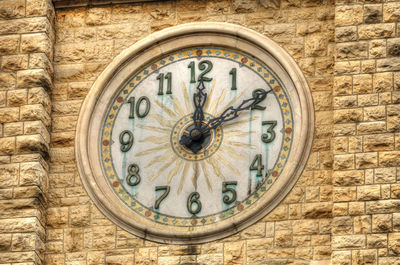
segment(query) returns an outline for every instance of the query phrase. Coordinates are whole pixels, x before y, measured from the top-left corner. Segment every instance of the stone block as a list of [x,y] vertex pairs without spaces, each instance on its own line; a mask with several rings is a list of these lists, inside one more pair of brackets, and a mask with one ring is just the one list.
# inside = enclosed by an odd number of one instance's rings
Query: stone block
[[4,136],[14,136],[23,134],[23,123],[21,122],[16,122],[12,123],[5,123],[4,126],[3,130],[4,132]]
[[332,223],[332,234],[337,235],[351,234],[352,233],[353,225],[353,219],[349,216],[344,216],[342,217],[337,217],[333,218]]
[[72,252],[82,251],[83,250],[84,238],[84,229],[82,228],[67,228],[69,229],[65,229],[64,242],[65,251]]
[[359,38],[360,40],[369,39],[374,39],[383,38],[394,37],[395,33],[395,25],[391,23],[388,23],[384,24],[376,24],[364,25],[360,25],[358,29]]
[[378,105],[379,101],[378,94],[374,93],[376,94],[370,94],[358,95],[358,105],[361,106],[373,106]]
[[29,68],[39,68],[43,69],[48,73],[51,75],[53,74],[53,66],[48,57],[43,53],[32,53],[30,54],[29,63]]
[[49,0],[37,0],[33,1],[28,1],[27,4],[27,16],[33,16],[31,17],[38,16],[46,16],[51,20],[53,20],[55,16],[54,11],[53,3]]
[[392,230],[392,214],[376,214],[372,215],[372,232],[376,233],[387,232],[391,232]]
[[386,57],[386,40],[373,40],[369,42],[369,58],[382,58]]
[[336,250],[337,249],[357,249],[364,248],[366,244],[366,236],[364,235],[343,235],[341,236],[333,236],[332,239],[332,249]]
[[380,152],[379,155],[379,165],[382,166],[388,167],[399,166],[400,164],[400,151],[392,151],[390,152]]
[[322,36],[320,37],[309,37],[305,39],[305,54],[307,57],[320,56],[325,56],[327,51],[328,40],[326,37]]
[[3,56],[2,59],[1,65],[1,69],[6,72],[10,72],[19,70],[23,70],[27,69],[28,65],[28,55],[27,55],[21,54],[23,55],[15,55]]
[[390,3],[385,3],[383,7],[383,21],[386,22],[396,22],[400,21],[400,3],[394,2]]
[[0,166],[0,172],[2,172],[2,174],[0,174],[0,187],[5,188],[12,186],[16,186],[18,184],[19,170],[19,164],[3,164],[1,165]]
[[334,187],[333,192],[333,201],[335,202],[339,202],[354,201],[356,198],[356,187]]
[[109,7],[101,7],[97,8],[92,8],[88,9],[85,17],[85,21],[87,25],[93,26],[109,24],[110,23],[111,13],[111,8]]
[[347,154],[343,155],[335,155],[334,158],[334,162],[333,167],[335,170],[339,170],[354,169],[354,155],[352,154]]
[[333,265],[350,265],[352,260],[351,257],[351,251],[334,251],[333,250],[331,259]]
[[264,34],[269,37],[272,38],[276,39],[277,38],[290,38],[294,36],[296,31],[296,27],[295,24],[276,24],[274,25],[265,25],[264,28]]
[[25,234],[15,233],[17,234],[13,234],[12,246],[12,250],[15,251],[31,251],[35,250],[38,238],[37,239],[37,235],[30,233],[31,234],[23,233]]
[[387,246],[387,235],[385,234],[370,234],[368,235],[367,236],[367,248],[383,248]]
[[0,36],[0,55],[5,55],[14,54],[18,52],[20,38],[19,35],[7,35],[3,36]]
[[357,75],[353,76],[353,92],[357,94],[368,93],[370,93],[372,90],[372,75],[367,74],[363,74],[361,75]]
[[360,62],[358,61],[345,61],[339,62],[339,61],[335,63],[334,71],[336,75],[355,74],[359,74],[360,72]]
[[58,208],[48,208],[47,211],[47,226],[51,228],[62,228],[67,226],[68,222],[68,208],[66,207],[62,207]]
[[364,186],[361,186],[357,187],[357,199],[366,201],[369,200],[377,200],[381,198],[381,190],[380,185],[368,185]]
[[7,105],[10,107],[16,107],[24,105],[27,103],[27,90],[25,89],[20,89],[16,90],[9,90],[7,93]]
[[360,153],[355,155],[356,163],[356,167],[357,169],[366,168],[372,168],[377,166],[378,164],[378,154],[375,152],[372,152],[368,153]]
[[17,76],[17,87],[20,88],[40,87],[44,87],[45,89],[50,90],[52,82],[50,77],[49,75],[45,70],[41,69],[31,69],[33,70],[28,70],[18,71]]
[[353,5],[349,6],[337,6],[335,9],[335,22],[336,26],[342,26],[357,25],[362,23],[363,19],[362,5]]
[[382,121],[378,121],[376,122],[362,122],[357,125],[357,131],[360,135],[371,134],[375,134],[382,133],[386,132],[386,122]]
[[354,227],[353,229],[354,233],[359,234],[367,234],[371,232],[371,220],[370,216],[358,216],[354,217]]
[[74,81],[72,82],[83,81],[87,81],[84,79],[85,75],[85,68],[84,64],[74,64],[72,65],[57,65],[54,67],[55,77],[55,81],[58,82],[69,82]]
[[359,185],[364,183],[364,171],[362,170],[351,170],[347,171],[334,171],[333,174],[333,184],[337,186],[350,186]]
[[51,41],[47,35],[48,34],[42,33],[35,33],[33,34],[23,34],[21,37],[21,51],[24,53],[44,53],[49,57],[47,58],[52,58],[53,54],[53,50]]
[[389,254],[391,255],[398,256],[400,253],[400,233],[390,233],[388,237],[388,242]]
[[360,41],[361,42],[354,42],[340,43],[336,44],[336,58],[339,60],[348,60],[359,59],[363,59],[368,57],[368,44],[369,43]]
[[375,60],[363,60],[361,63],[361,72],[364,73],[374,73],[375,71]]
[[353,109],[335,110],[334,113],[334,118],[333,118],[335,123],[340,123],[357,122],[362,121],[363,115],[363,110],[360,108],[351,108]]
[[388,213],[399,212],[400,210],[400,201],[398,200],[379,200],[377,201],[367,201],[366,204],[366,213],[369,214],[384,213]]
[[378,59],[377,62],[377,72],[389,72],[400,71],[400,57],[392,57],[394,58]]
[[0,73],[0,90],[9,90],[15,88],[15,79],[16,81],[15,74],[13,73]]
[[15,151],[15,137],[2,137],[4,138],[0,138],[0,155],[10,155],[14,153]]
[[391,39],[388,39],[387,41],[387,45],[388,55],[393,56],[400,56],[400,38],[395,38]]
[[[352,94],[352,83],[353,81],[351,76],[335,76],[334,79],[334,95],[338,96],[341,95],[347,95]],[[371,79],[371,85],[372,83],[372,77]]]
[[29,163],[21,163],[20,166],[20,185],[23,186],[29,186],[36,185],[40,186],[44,177],[46,176],[46,172],[45,170],[39,162],[31,162]]
[[379,23],[382,22],[382,5],[375,4],[373,5],[364,5],[364,14],[363,12],[364,19],[364,23],[369,24]]
[[311,219],[326,218],[330,218],[332,215],[332,206],[333,206],[331,202],[320,202],[316,203],[308,203],[303,205],[302,210],[303,218]]
[[32,18],[24,18],[12,20],[4,20],[0,21],[0,33],[1,35],[12,34],[31,33],[40,32],[44,32],[48,34],[50,33],[51,29],[51,25],[49,20],[45,17],[34,17]]
[[364,136],[363,139],[363,147],[365,152],[378,151],[384,151],[393,150],[394,148],[394,136],[389,134],[378,134],[376,135]]
[[115,226],[96,226],[92,227],[92,239],[93,249],[106,249],[114,246],[115,244]]
[[393,77],[392,73],[388,72],[390,73],[380,73],[374,74],[374,78],[373,85],[374,92],[378,92],[389,91],[393,89],[393,82],[392,84]]
[[357,39],[357,27],[355,26],[348,26],[344,27],[336,27],[335,30],[335,41],[337,42],[341,42],[356,41]]
[[308,235],[317,234],[319,230],[319,227],[318,220],[313,220],[309,219],[311,220],[297,220],[293,221],[293,235]]
[[396,182],[396,169],[394,168],[378,168],[376,169],[375,170],[375,183],[392,183]]
[[22,136],[17,136],[16,141],[16,152],[19,154],[23,154],[40,153],[46,160],[48,157],[48,144],[46,143],[41,135],[26,135]]

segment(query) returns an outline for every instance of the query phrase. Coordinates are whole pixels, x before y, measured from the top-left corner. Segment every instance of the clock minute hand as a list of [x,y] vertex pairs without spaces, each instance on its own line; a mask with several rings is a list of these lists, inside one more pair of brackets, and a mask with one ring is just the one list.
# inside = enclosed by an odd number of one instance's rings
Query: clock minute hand
[[259,90],[259,92],[252,98],[244,100],[242,102],[236,109],[232,106],[231,106],[225,110],[224,111],[219,117],[211,119],[209,121],[206,125],[202,127],[201,132],[202,133],[206,133],[213,129],[217,128],[219,126],[224,122],[232,120],[238,117],[241,111],[249,109],[255,104],[259,102],[265,98],[272,90],[267,91],[263,90]]
[[202,121],[204,120],[204,115],[203,108],[205,104],[207,98],[207,94],[202,91],[205,90],[204,82],[202,78],[199,81],[198,87],[197,88],[197,92],[193,94],[193,103],[194,101],[195,110],[193,114],[193,120],[197,129],[200,129]]

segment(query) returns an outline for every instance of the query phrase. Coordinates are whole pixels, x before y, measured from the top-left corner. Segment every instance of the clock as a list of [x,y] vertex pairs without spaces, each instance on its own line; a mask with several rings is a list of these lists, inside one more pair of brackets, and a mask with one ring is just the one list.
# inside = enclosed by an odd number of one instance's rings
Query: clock
[[173,27],[151,35],[135,44],[116,57],[94,83],[83,104],[79,118],[76,139],[76,156],[79,172],[85,188],[98,208],[109,218],[121,227],[140,237],[159,242],[182,244],[201,243],[225,237],[244,229],[269,213],[288,193],[303,170],[310,151],[313,133],[313,109],[311,96],[306,82],[301,72],[291,57],[279,46],[267,38],[251,30],[235,25],[224,23],[197,23]]

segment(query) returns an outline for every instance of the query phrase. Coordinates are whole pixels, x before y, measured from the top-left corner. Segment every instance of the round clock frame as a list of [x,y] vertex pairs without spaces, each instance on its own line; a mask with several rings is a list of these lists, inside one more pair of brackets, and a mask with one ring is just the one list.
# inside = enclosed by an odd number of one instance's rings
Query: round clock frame
[[[119,54],[106,68],[92,86],[82,106],[78,120],[75,145],[77,165],[84,187],[95,204],[105,216],[122,228],[142,238],[162,243],[185,244],[203,243],[229,236],[255,223],[269,213],[279,204],[292,188],[304,169],[311,150],[314,128],[314,112],[311,94],[306,81],[301,71],[290,55],[274,42],[266,37],[252,30],[236,25],[225,23],[220,23],[202,22],[204,23],[191,23],[169,28],[153,34],[139,41]],[[284,166],[275,182],[249,207],[239,207],[236,214],[209,225],[194,225],[180,226],[156,222],[137,213],[127,206],[114,191],[102,169],[100,141],[102,141],[102,125],[110,105],[115,97],[132,77],[132,75],[156,59],[180,50],[188,49],[194,47],[223,47],[245,53],[266,65],[278,76],[283,86],[293,88],[288,94],[289,99],[296,97],[290,104],[296,104],[297,113],[294,113],[294,127],[290,151]]]

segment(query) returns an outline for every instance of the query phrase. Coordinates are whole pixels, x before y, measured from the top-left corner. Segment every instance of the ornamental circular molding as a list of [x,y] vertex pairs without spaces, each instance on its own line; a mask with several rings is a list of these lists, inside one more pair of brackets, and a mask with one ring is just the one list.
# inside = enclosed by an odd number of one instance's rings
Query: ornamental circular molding
[[95,204],[108,218],[122,228],[144,239],[165,243],[182,244],[203,243],[229,236],[255,223],[274,209],[292,188],[304,169],[311,150],[314,127],[314,112],[311,94],[303,74],[290,55],[270,39],[252,30],[234,24],[205,22],[179,25],[152,34],[123,51],[105,69],[94,83],[82,106],[78,120],[75,145],[77,165],[84,187]]

